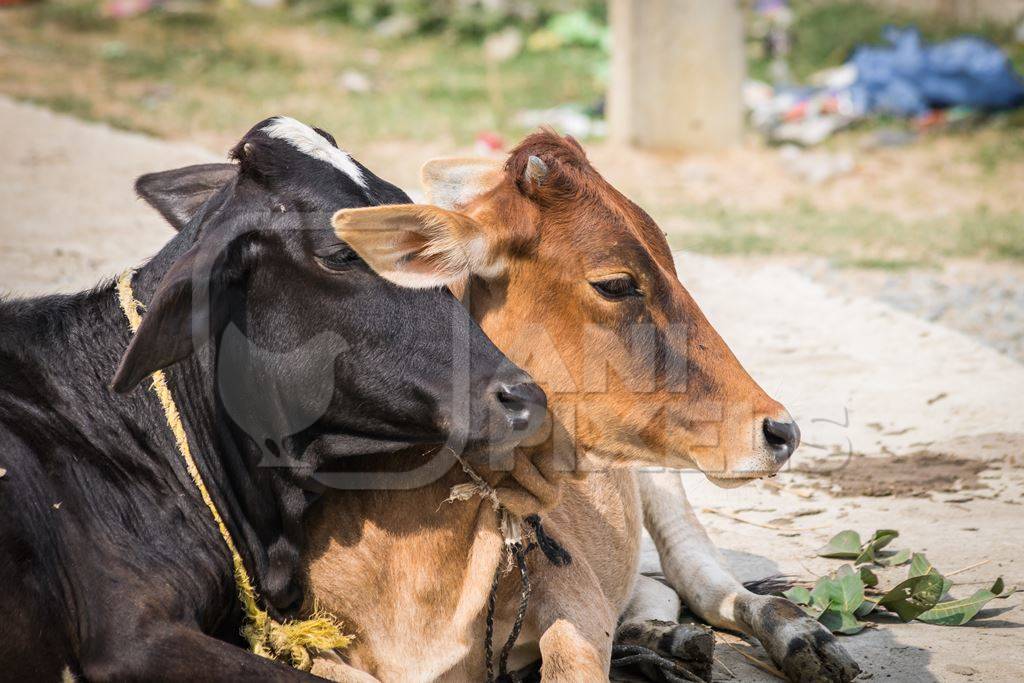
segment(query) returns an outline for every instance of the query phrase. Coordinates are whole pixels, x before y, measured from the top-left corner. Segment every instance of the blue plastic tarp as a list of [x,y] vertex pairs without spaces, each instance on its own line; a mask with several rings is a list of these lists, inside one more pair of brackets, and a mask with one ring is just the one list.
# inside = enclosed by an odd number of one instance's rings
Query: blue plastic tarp
[[901,29],[890,27],[883,32],[889,46],[861,46],[856,49],[850,60],[857,70],[857,78],[851,88],[853,100],[861,111],[893,114],[903,116],[917,116],[935,108],[962,106],[983,110],[997,110],[1014,108],[1024,104],[1024,84],[1003,52],[991,42],[975,37],[966,36],[927,46],[915,28]]

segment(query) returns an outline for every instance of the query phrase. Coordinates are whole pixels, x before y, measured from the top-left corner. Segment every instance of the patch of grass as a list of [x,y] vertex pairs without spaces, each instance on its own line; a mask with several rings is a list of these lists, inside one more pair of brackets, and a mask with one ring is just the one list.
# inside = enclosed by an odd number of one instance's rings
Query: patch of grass
[[[549,108],[566,102],[589,104],[598,98],[603,87],[594,74],[594,64],[603,58],[599,49],[575,47],[540,54],[527,52],[502,65],[496,79],[487,73],[481,44],[448,33],[391,41],[366,30],[319,18],[298,6],[294,9],[233,11],[211,8],[199,13],[156,11],[139,18],[89,24],[84,18],[96,4],[70,0],[76,12],[52,10],[57,3],[36,3],[9,13],[11,21],[0,24],[0,39],[9,50],[0,66],[0,89],[18,97],[53,98],[72,88],[76,97],[91,101],[91,116],[170,137],[191,136],[197,129],[234,137],[265,116],[282,113],[313,121],[344,136],[347,145],[378,139],[447,140],[463,146],[479,132],[490,129],[513,139],[525,132],[514,124],[514,113],[525,108]],[[365,74],[373,85],[369,93],[350,93],[338,85],[342,74],[353,69]],[[158,99],[146,95],[156,89],[164,93]]]
[[902,222],[889,215],[877,213],[867,208],[837,212],[824,212],[806,204],[779,211],[757,212],[730,210],[716,204],[694,207],[666,207],[654,213],[668,232],[669,243],[674,247],[718,255],[753,255],[815,254],[832,258],[843,266],[897,270],[931,264],[935,258],[972,257],[1024,260],[1024,212],[995,213],[982,208],[939,220]]
[[1014,212],[1006,214],[995,214],[983,208],[970,215],[960,217],[954,251],[969,255],[976,255],[1015,260],[1024,260],[1024,212]]
[[115,30],[116,22],[105,16],[99,11],[100,3],[95,0],[63,0],[58,2],[40,2],[34,9],[33,19],[37,26],[48,23],[55,24],[67,30],[77,32],[101,32]]
[[89,99],[66,93],[47,97],[29,97],[24,100],[59,113],[68,114],[84,120],[95,120],[92,103]]
[[1011,132],[994,139],[986,139],[979,142],[973,150],[973,160],[986,175],[994,175],[1003,164],[1018,161],[1024,157],[1024,134]]
[[881,257],[863,257],[861,258],[839,258],[834,260],[834,264],[842,268],[878,270],[894,272],[899,272],[933,265],[930,261],[910,259],[892,259]]

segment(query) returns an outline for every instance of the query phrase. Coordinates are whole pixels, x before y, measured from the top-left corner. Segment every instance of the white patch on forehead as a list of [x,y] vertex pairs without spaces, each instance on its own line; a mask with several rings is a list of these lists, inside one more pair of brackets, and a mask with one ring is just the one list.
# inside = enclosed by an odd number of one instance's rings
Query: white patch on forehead
[[295,119],[281,116],[274,119],[262,129],[270,137],[286,141],[298,150],[318,160],[329,164],[344,173],[364,189],[368,189],[366,180],[360,168],[346,152],[336,147],[311,127]]

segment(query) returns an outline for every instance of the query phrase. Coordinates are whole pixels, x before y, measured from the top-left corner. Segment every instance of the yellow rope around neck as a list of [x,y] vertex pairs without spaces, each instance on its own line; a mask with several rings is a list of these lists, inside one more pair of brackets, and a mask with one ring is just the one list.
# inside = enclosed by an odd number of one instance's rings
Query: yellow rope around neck
[[[286,661],[296,668],[308,671],[312,668],[312,654],[318,651],[346,648],[350,643],[351,637],[342,633],[339,623],[326,614],[318,613],[308,620],[277,622],[259,607],[257,594],[232,537],[217,508],[202,478],[191,452],[182,420],[169,388],[163,370],[152,373],[152,388],[158,398],[187,470],[211,515],[231,555],[238,596],[245,613],[246,621],[242,631],[254,653],[266,658]],[[135,271],[124,271],[117,281],[119,302],[134,335],[142,320],[138,310],[141,304],[134,298],[131,282]]]

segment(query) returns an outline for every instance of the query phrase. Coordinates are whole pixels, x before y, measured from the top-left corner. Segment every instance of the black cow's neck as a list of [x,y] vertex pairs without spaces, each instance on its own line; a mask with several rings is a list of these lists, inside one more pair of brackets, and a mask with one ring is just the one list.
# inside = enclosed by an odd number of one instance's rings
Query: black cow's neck
[[[258,444],[233,421],[218,398],[217,385],[217,340],[212,340],[188,358],[166,370],[168,382],[190,439],[190,449],[227,525],[268,610],[278,618],[300,606],[302,593],[299,578],[300,547],[304,537],[301,522],[310,500],[305,484],[309,472],[287,453],[269,452],[265,444]],[[135,274],[134,285],[136,298],[145,305],[151,299],[164,273],[191,245],[193,237],[184,231]],[[232,302],[232,323],[245,332],[244,298]]]

